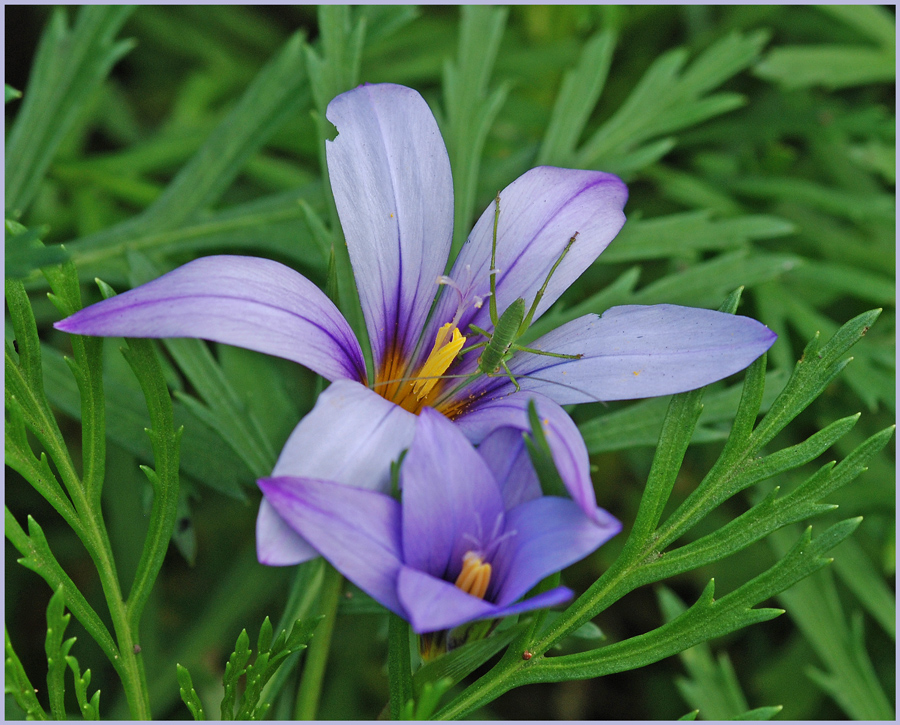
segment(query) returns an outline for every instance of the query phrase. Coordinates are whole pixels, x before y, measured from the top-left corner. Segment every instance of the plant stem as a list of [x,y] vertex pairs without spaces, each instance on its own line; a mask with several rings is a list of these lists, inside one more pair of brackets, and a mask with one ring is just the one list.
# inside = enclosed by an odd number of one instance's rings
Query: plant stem
[[342,575],[331,566],[327,565],[320,593],[319,613],[326,616],[318,626],[310,644],[300,684],[294,715],[294,720],[315,720],[324,676],[343,580]]

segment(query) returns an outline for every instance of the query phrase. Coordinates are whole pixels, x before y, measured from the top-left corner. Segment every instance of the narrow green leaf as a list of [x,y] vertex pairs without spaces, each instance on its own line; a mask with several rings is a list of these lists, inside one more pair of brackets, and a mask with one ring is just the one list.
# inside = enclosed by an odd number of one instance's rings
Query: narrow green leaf
[[5,515],[5,535],[22,555],[19,563],[40,575],[54,591],[60,586],[64,587],[66,604],[70,610],[98,644],[115,668],[122,667],[116,644],[103,622],[62,568],[52,553],[41,528],[33,518],[28,517],[29,533],[27,535],[7,508]]
[[83,719],[88,720],[100,720],[99,707],[100,690],[96,691],[89,701],[87,695],[87,689],[91,680],[91,673],[90,669],[85,670],[84,675],[82,676],[78,662],[74,656],[66,656],[66,661],[73,674],[76,698]]
[[22,93],[18,90],[7,84],[4,84],[5,96],[5,103],[9,103],[11,101],[22,97]]
[[146,401],[152,428],[148,430],[154,457],[155,470],[151,480],[154,492],[148,531],[135,576],[126,604],[130,626],[137,632],[143,610],[161,566],[175,527],[179,496],[179,443],[183,429],[175,430],[172,404],[167,385],[151,341],[129,338],[127,351],[123,353],[139,382]]
[[392,719],[400,719],[405,705],[413,697],[413,689],[410,654],[409,624],[392,612],[389,617],[389,636],[388,669],[390,684],[390,711]]
[[876,83],[891,83],[895,76],[895,60],[893,52],[864,46],[834,45],[813,46],[782,46],[774,49],[755,67],[754,72],[757,76],[777,83],[785,89],[793,89],[811,86],[822,86],[829,89],[836,89]]
[[66,670],[66,658],[75,641],[74,637],[64,642],[63,637],[71,616],[65,613],[65,599],[64,588],[61,584],[56,590],[51,598],[46,611],[47,631],[45,642],[45,649],[48,665],[47,683],[51,714],[54,720],[63,720],[67,719],[65,707],[65,687],[64,678]]
[[284,122],[308,105],[310,97],[305,70],[303,38],[296,33],[259,74],[230,113],[222,120],[203,145],[166,188],[165,192],[142,214],[71,244],[70,249],[74,256],[107,254],[115,248],[120,254],[133,239],[177,229],[216,202],[250,158]]
[[65,10],[57,8],[43,32],[24,98],[6,144],[5,204],[9,216],[18,217],[27,209],[52,159],[65,135],[72,127],[85,102],[104,80],[111,67],[134,45],[130,42],[115,42],[114,38],[134,6],[82,6],[78,11],[74,26],[68,29]]
[[202,703],[195,689],[190,675],[188,670],[180,664],[176,664],[177,675],[179,686],[179,693],[182,700],[188,708],[195,720],[205,720],[205,715]]
[[5,683],[4,690],[7,695],[12,695],[16,703],[30,720],[48,720],[49,718],[37,698],[37,690],[32,686],[18,657],[12,645],[7,628],[5,628]]
[[593,35],[584,45],[577,66],[566,72],[551,115],[537,159],[536,165],[568,166],[587,122],[603,90],[610,67],[616,40],[615,32],[604,30]]
[[454,192],[454,233],[449,260],[454,260],[467,235],[474,217],[478,176],[483,147],[491,126],[506,98],[509,88],[506,84],[489,91],[489,83],[508,14],[507,9],[484,6],[461,6],[457,58],[445,63],[442,76],[442,87],[444,118],[439,117],[453,172]]

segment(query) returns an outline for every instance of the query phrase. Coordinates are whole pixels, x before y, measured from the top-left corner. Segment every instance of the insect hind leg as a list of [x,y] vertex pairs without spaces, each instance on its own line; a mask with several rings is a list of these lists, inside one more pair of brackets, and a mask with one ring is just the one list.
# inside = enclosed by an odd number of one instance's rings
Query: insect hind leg
[[530,326],[538,305],[543,297],[551,279],[554,273],[565,257],[573,245],[579,233],[577,230],[570,239],[561,254],[551,268],[543,284],[537,293],[531,307],[523,321],[519,329],[517,337],[521,337],[527,330]]

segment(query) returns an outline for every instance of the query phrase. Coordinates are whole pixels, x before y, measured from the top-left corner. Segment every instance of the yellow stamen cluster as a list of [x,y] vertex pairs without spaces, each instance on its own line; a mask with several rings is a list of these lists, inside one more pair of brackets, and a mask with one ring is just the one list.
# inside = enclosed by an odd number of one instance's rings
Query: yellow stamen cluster
[[492,569],[490,564],[483,562],[482,557],[475,552],[469,551],[464,555],[462,570],[456,580],[455,585],[467,593],[478,598],[483,599],[487,591],[490,581]]
[[433,348],[426,361],[418,374],[419,379],[413,384],[413,392],[418,400],[425,398],[436,384],[441,376],[448,368],[464,345],[466,339],[452,323],[447,323],[439,329]]

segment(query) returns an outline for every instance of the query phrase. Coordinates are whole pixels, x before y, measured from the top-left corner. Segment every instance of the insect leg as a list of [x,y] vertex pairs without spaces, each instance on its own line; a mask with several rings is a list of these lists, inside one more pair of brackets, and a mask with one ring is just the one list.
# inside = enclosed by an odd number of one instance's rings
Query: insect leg
[[513,383],[517,393],[521,390],[520,386],[507,365],[506,360],[501,360],[500,365],[505,372]]
[[497,233],[500,210],[500,194],[498,190],[495,200],[495,210],[493,230],[490,276],[490,296],[489,305],[490,319],[495,327],[499,318],[496,300],[496,255]]
[[566,354],[554,353],[518,345],[519,344],[512,343],[509,348],[519,351],[546,356],[567,359],[580,359],[584,357],[582,353],[576,354]]
[[537,307],[544,294],[552,276],[574,243],[578,235],[577,230],[567,244],[563,251],[550,270],[542,286],[537,293],[531,307],[521,325],[518,331],[517,337],[521,337],[530,326],[533,317]]

